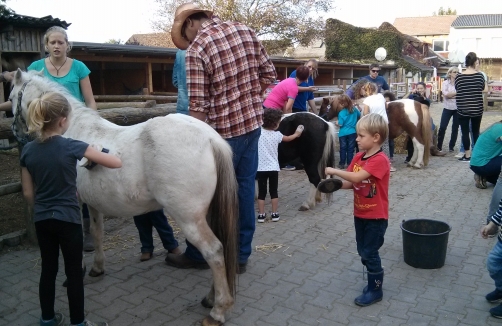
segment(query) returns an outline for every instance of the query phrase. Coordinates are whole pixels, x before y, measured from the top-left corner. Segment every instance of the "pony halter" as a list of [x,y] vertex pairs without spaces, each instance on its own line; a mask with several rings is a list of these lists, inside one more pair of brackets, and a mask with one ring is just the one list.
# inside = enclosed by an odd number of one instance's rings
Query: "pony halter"
[[[22,111],[22,107],[21,105],[23,93],[29,81],[26,81],[22,86],[18,93],[18,99],[15,116],[14,115],[14,120],[11,126],[11,129],[15,137],[20,145],[23,146],[34,139],[28,134],[28,130],[26,121],[21,113]],[[21,137],[21,131],[25,135]]]

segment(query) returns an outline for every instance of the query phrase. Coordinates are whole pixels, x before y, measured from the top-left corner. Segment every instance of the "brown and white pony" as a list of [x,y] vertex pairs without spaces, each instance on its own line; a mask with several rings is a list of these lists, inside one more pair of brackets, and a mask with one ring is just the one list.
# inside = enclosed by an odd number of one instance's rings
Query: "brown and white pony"
[[[431,145],[431,121],[428,107],[425,105],[410,99],[395,100],[395,97],[385,94],[390,97],[391,102],[388,103],[387,112],[389,123],[389,139],[393,139],[406,132],[412,140],[414,147],[414,153],[408,165],[417,168],[428,165],[430,152],[431,151],[423,149],[429,149]],[[319,111],[319,115],[329,121],[337,117],[340,110],[338,103],[338,96],[333,97],[324,97]]]

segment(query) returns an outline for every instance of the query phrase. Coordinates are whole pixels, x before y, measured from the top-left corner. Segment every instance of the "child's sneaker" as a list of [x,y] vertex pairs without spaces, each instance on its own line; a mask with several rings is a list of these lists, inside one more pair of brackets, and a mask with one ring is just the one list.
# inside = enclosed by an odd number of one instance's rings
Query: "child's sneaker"
[[271,216],[271,220],[274,222],[278,222],[280,220],[280,216],[279,213],[272,213]]
[[61,313],[55,313],[55,315],[53,319],[52,320],[44,321],[41,317],[40,320],[40,326],[59,326],[63,324],[64,319],[64,315]]
[[257,219],[258,223],[264,223],[266,218],[266,214],[258,214],[258,215]]

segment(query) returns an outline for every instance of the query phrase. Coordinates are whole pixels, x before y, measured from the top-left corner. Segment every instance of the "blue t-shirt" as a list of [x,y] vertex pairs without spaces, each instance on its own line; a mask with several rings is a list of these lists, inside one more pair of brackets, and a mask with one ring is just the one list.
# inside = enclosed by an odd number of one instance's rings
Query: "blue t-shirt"
[[21,154],[20,163],[21,167],[26,167],[32,178],[34,185],[35,193],[34,214],[33,218],[34,222],[40,221],[53,218],[59,220],[72,223],[81,224],[81,218],[76,186],[77,170],[76,171],[77,160],[82,159],[89,145],[84,142],[60,136],[54,136],[43,142],[36,140],[25,145]]
[[338,123],[340,127],[339,133],[339,137],[345,136],[356,133],[356,125],[358,120],[360,116],[360,111],[356,108],[354,106],[352,114],[351,114],[347,108],[345,108],[339,112],[338,117]]
[[73,59],[72,65],[67,75],[59,77],[60,76],[53,76],[49,73],[47,68],[45,64],[45,59],[41,59],[34,62],[28,67],[28,71],[33,70],[39,71],[44,70],[44,76],[55,82],[64,86],[75,98],[84,103],[85,100],[81,91],[80,86],[80,80],[86,77],[90,74],[90,71],[85,64],[78,60]]
[[486,165],[489,161],[495,157],[502,155],[502,142],[497,142],[497,139],[502,136],[502,123],[497,122],[479,135],[472,152],[472,155],[470,163],[471,166],[476,166],[481,167]]
[[[293,109],[296,109],[300,111],[307,111],[307,101],[309,100],[313,100],[314,98],[313,92],[308,91],[306,92],[298,92],[298,95],[297,95],[293,104]],[[303,82],[297,86],[301,87],[305,87],[314,86],[314,82],[312,76],[309,76],[307,82]],[[290,78],[296,78],[296,70],[295,70],[291,73]]]
[[386,81],[382,76],[378,76],[374,79],[369,75],[362,77],[352,84],[346,92],[346,96],[347,95],[353,100],[355,99],[355,95],[353,92],[353,86],[357,84],[360,80],[365,79],[371,82],[376,84],[378,87],[378,93],[381,93],[381,90],[390,90],[389,86]]

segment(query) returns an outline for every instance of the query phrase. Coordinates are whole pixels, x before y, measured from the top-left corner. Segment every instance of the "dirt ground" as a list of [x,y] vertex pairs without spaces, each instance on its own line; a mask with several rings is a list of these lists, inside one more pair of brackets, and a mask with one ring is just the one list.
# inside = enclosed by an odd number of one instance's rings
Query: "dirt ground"
[[[4,196],[0,196],[0,236],[6,234],[24,229],[26,224],[24,220],[23,211],[24,213],[24,201],[21,192]],[[20,181],[20,172],[18,150],[10,150],[8,151],[0,151],[0,185],[3,185]]]

